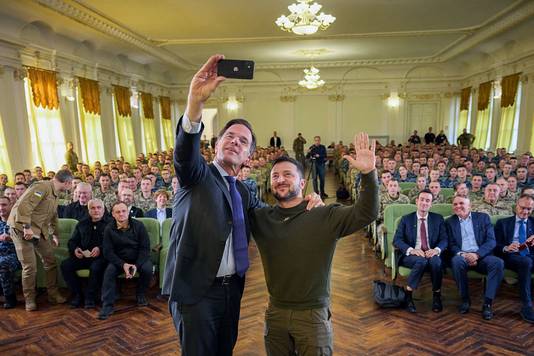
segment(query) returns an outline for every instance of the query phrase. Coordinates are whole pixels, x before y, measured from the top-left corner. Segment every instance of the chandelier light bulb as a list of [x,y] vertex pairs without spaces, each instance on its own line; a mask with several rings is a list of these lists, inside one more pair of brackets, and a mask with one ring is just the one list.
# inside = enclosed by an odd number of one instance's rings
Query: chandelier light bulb
[[282,29],[283,31],[292,32],[298,35],[310,35],[316,33],[318,29],[325,30],[337,19],[333,16],[322,12],[318,15],[317,14],[323,6],[316,3],[310,4],[312,0],[297,0],[297,2],[288,6],[290,13],[288,16],[282,15],[275,21],[276,25]]

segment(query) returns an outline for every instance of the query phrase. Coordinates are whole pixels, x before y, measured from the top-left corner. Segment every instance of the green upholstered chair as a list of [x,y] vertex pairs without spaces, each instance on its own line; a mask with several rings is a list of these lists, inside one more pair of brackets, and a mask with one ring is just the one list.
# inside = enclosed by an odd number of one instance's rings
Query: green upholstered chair
[[409,190],[416,186],[416,183],[414,182],[400,182],[399,185],[400,189],[404,191],[405,190]]
[[491,223],[495,226],[498,220],[512,216],[513,215],[493,215],[489,217],[491,218],[490,219]]
[[435,204],[431,207],[430,212],[431,212],[439,214],[443,216],[443,217],[452,215],[453,213],[452,204]]
[[165,220],[162,226],[162,230],[161,241],[162,248],[160,252],[160,259],[159,263],[160,267],[159,272],[159,284],[160,288],[162,287],[164,272],[165,274],[166,260],[169,250],[170,238],[170,234],[172,223],[172,219],[169,218]]
[[442,188],[441,190],[441,194],[446,198],[447,198],[454,195],[454,189],[452,188]]
[[384,230],[382,246],[382,257],[385,261],[386,266],[391,267],[391,259],[392,243],[395,231],[395,227],[394,224],[397,217],[405,215],[416,211],[416,206],[412,204],[393,204],[386,206],[384,212]]
[[159,256],[161,248],[160,238],[161,236],[160,228],[160,224],[157,219],[149,218],[137,218],[137,220],[141,221],[144,225],[148,233],[150,240],[150,247],[151,251],[150,254],[152,263],[155,267],[159,266]]

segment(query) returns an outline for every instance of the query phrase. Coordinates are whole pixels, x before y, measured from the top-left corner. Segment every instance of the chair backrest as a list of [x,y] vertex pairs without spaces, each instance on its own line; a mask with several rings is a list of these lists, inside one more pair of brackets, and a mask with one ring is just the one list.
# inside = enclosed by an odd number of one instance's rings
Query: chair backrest
[[430,208],[430,212],[433,212],[442,215],[443,217],[448,216],[453,214],[452,204],[435,204]]
[[405,190],[409,190],[415,187],[416,183],[414,182],[400,182],[399,185],[400,189],[404,191]]
[[58,226],[59,234],[60,246],[67,246],[69,239],[71,238],[77,224],[78,224],[78,220],[66,218],[62,218],[58,219]]
[[399,217],[398,216],[395,220],[394,225],[394,230],[395,232],[398,227],[398,225],[399,225],[402,218],[402,216]]
[[407,189],[402,189],[401,193],[404,195],[408,196],[409,192],[413,189],[411,188],[405,188]]
[[157,219],[149,218],[135,218],[140,221],[144,224],[146,229],[149,236],[150,242],[151,255],[151,259],[154,265],[159,265],[159,250],[155,251],[154,248],[160,244],[160,224]]
[[490,219],[492,224],[495,225],[498,220],[512,216],[513,215],[493,215],[489,217],[491,218]]
[[163,223],[161,233],[161,240],[162,248],[164,249],[169,247],[170,239],[170,233],[172,225],[172,218],[167,218]]
[[396,218],[413,212],[417,210],[416,205],[412,204],[392,204],[385,207],[384,213],[384,225],[388,234],[394,234],[394,223]]
[[441,194],[446,198],[447,198],[454,195],[454,189],[452,188],[442,188],[441,190]]

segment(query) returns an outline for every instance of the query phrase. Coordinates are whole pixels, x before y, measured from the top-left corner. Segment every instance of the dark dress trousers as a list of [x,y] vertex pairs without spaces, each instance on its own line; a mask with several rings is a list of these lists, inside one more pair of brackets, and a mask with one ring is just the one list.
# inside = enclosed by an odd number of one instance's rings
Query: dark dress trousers
[[449,250],[452,256],[451,262],[454,276],[463,301],[469,301],[468,281],[467,274],[468,270],[472,269],[480,273],[487,274],[487,281],[485,297],[493,300],[503,278],[504,270],[504,264],[502,260],[492,254],[496,245],[494,229],[489,217],[486,213],[471,212],[474,235],[478,246],[478,251],[476,252],[479,256],[476,266],[470,267],[462,256],[457,254],[462,251],[462,233],[459,219],[457,215],[453,215],[446,220],[447,231],[449,239]]
[[[76,226],[72,236],[68,242],[68,246],[70,257],[63,261],[61,265],[62,274],[67,285],[74,295],[81,295],[82,291],[79,277],[77,276],[76,271],[89,268],[90,272],[85,299],[93,302],[98,292],[101,287],[103,274],[106,267],[107,263],[103,256],[103,237],[105,228],[110,221],[108,217],[104,216],[100,221],[94,222],[89,218],[80,221]],[[74,251],[77,248],[92,251],[95,247],[99,247],[101,254],[97,257],[85,257],[80,259],[75,256]]]
[[[518,274],[518,278],[521,300],[524,307],[532,307],[531,284],[531,275],[533,271],[534,259],[534,246],[527,249],[528,253],[523,257],[519,252],[503,252],[504,247],[510,245],[513,241],[516,222],[516,215],[512,217],[501,219],[495,224],[495,234],[497,243],[496,254],[502,257],[506,268],[513,270]],[[526,239],[530,236],[534,235],[534,217],[529,217],[527,221],[526,232]]]
[[398,264],[412,269],[408,278],[408,286],[416,290],[426,269],[430,271],[433,289],[433,291],[439,291],[441,288],[443,272],[441,255],[447,247],[447,235],[443,217],[435,213],[429,212],[427,218],[428,229],[427,234],[429,248],[433,249],[437,247],[441,250],[440,256],[436,255],[429,259],[423,257],[412,255],[406,256],[408,248],[415,248],[417,239],[417,213],[415,212],[404,216],[401,220],[395,234],[393,243],[395,247],[399,248],[401,252]]
[[[179,334],[183,355],[231,355],[237,338],[241,296],[244,288],[244,279],[235,275],[228,279],[216,278],[227,240],[232,230],[232,204],[229,190],[224,179],[214,165],[208,165],[200,154],[200,141],[202,130],[197,134],[186,133],[182,128],[182,119],[177,126],[174,160],[175,170],[181,186],[174,197],[173,222],[171,229],[170,243],[163,283],[162,294],[170,296],[170,309],[176,329]],[[251,238],[247,211],[258,206],[259,202],[249,194],[248,188],[237,180],[237,189],[242,197],[247,239]]]

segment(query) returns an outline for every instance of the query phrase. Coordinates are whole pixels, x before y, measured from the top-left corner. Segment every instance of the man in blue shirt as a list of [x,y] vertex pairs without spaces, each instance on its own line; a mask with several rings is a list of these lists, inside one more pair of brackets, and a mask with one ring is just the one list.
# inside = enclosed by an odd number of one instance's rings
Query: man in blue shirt
[[[314,136],[314,145],[311,146],[307,155],[307,158],[310,158],[312,163],[312,173],[313,185],[315,193],[320,194],[323,199],[329,197],[325,192],[324,185],[325,187],[325,166],[327,154],[326,147],[321,144],[321,140],[320,136]],[[319,189],[317,183],[317,178],[319,178]]]
[[451,261],[454,278],[458,287],[462,300],[459,310],[461,314],[469,313],[470,303],[467,273],[469,269],[487,275],[487,280],[482,315],[485,320],[493,319],[492,304],[499,286],[503,278],[504,263],[500,258],[493,256],[493,251],[496,245],[494,230],[489,215],[483,213],[471,212],[471,203],[468,197],[456,196],[453,201],[454,214],[446,220],[447,231],[449,239],[449,250],[453,256]]

